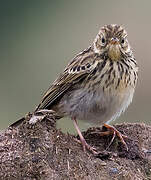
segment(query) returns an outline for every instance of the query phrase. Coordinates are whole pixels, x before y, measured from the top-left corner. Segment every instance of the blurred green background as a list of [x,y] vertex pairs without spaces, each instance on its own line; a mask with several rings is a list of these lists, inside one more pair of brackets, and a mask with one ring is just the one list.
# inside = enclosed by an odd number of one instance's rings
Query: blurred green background
[[[0,129],[6,128],[7,126],[23,116],[28,112],[33,110],[40,101],[42,95],[49,86],[55,79],[59,73],[63,70],[68,61],[75,56],[79,52],[89,46],[98,32],[100,27],[106,24],[116,23],[124,26],[129,34],[129,41],[132,47],[140,68],[139,73],[139,80],[133,102],[126,112],[117,120],[113,123],[126,122],[140,122],[151,123],[151,116],[150,118],[151,106],[151,60],[150,56],[151,48],[151,40],[150,36],[151,32],[151,13],[150,9],[151,5],[151,1],[133,0],[122,1],[120,0],[108,1],[104,0],[69,0],[71,1],[63,0],[42,0],[6,0],[0,2],[0,112],[1,124]],[[73,132],[73,128],[71,119],[59,120],[59,125],[64,131]],[[81,128],[89,126],[82,123]]]

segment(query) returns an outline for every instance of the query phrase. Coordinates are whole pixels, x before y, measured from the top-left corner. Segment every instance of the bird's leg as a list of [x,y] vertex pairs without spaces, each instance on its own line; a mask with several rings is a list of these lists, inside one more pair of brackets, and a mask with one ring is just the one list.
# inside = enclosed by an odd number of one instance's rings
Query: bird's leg
[[128,147],[124,140],[124,138],[128,138],[128,137],[119,132],[117,129],[110,125],[106,124],[104,124],[104,128],[105,126],[108,130],[104,132],[102,132],[98,133],[102,136],[109,135],[113,135],[113,136],[110,143],[109,144],[107,148],[109,148],[109,147],[112,143],[115,138],[115,136],[119,137],[120,141],[123,143],[127,150],[128,152]]
[[85,153],[86,149],[90,151],[94,154],[97,154],[96,149],[92,147],[88,144],[87,143],[82,134],[79,127],[78,126],[76,118],[72,118],[74,126],[80,138],[80,140],[84,151]]

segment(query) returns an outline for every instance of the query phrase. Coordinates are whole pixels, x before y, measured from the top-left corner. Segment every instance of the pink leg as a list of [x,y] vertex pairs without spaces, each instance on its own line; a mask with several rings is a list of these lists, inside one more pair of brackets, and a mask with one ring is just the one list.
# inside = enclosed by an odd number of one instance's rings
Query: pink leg
[[104,128],[105,127],[109,130],[105,132],[100,132],[101,137],[102,136],[112,134],[110,135],[114,135],[113,136],[110,143],[108,147],[111,145],[116,136],[119,137],[120,141],[123,143],[127,150],[128,152],[128,147],[125,141],[124,142],[124,138],[128,138],[128,137],[120,133],[117,129],[110,125],[106,124],[104,124]]
[[79,127],[78,126],[76,119],[77,118],[73,118],[73,123],[76,130],[80,138],[81,143],[83,147],[84,153],[86,150],[86,149],[90,151],[94,154],[97,154],[96,149],[87,144],[87,143],[84,138],[81,132]]

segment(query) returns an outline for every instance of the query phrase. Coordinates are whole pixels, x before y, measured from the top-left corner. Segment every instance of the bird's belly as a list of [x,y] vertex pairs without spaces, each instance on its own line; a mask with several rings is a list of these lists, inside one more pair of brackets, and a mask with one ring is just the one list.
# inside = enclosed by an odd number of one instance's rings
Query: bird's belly
[[80,120],[84,120],[94,124],[101,124],[115,119],[125,110],[132,100],[134,89],[130,88],[126,88],[128,89],[120,93],[114,92],[113,93],[109,92],[104,93],[103,90],[88,92],[88,91],[84,89],[80,89],[76,90],[70,94],[67,94],[63,99],[61,106],[66,115],[71,117],[75,117]]

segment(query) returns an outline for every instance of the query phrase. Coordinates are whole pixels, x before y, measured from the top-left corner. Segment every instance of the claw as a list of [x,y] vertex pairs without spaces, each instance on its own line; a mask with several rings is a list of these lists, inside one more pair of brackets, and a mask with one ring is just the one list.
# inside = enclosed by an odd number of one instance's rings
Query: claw
[[113,136],[107,148],[108,149],[113,142],[115,138],[115,136],[119,137],[119,138],[122,143],[123,145],[124,143],[124,147],[125,146],[127,151],[128,151],[128,147],[125,141],[124,140],[125,138],[129,138],[128,137],[119,132],[117,129],[112,126],[108,125],[109,124],[104,124],[104,128],[105,127],[110,130],[103,132],[98,133],[102,136],[107,135],[108,135],[112,134]]
[[98,154],[96,149],[88,144],[87,143],[82,134],[78,126],[77,122],[75,118],[73,118],[73,122],[76,129],[80,138],[80,142],[82,145],[84,153],[85,151],[86,153],[86,149],[90,151],[91,152],[96,155],[97,154]]

